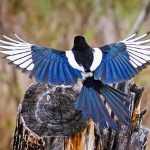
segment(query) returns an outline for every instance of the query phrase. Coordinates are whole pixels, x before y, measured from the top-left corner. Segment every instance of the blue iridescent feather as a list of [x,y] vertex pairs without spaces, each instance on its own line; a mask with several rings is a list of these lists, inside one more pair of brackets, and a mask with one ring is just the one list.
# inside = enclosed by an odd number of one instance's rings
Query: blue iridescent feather
[[32,58],[34,66],[33,70],[31,70],[30,75],[30,77],[34,76],[36,79],[38,81],[42,83],[49,82],[47,83],[58,84],[62,84],[66,85],[70,84],[74,84],[76,83],[78,78],[81,78],[81,72],[71,67],[67,59],[64,55],[57,51],[49,48],[46,48],[34,45],[34,46],[31,47],[32,53]]

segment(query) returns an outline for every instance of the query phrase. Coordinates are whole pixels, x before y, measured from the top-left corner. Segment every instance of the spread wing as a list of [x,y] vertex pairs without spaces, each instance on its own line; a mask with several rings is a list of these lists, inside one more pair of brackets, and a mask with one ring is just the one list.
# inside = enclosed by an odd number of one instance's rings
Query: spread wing
[[19,68],[24,72],[28,72],[31,79],[32,75],[37,81],[43,83],[62,84],[66,85],[73,84],[77,82],[77,79],[81,77],[81,72],[76,69],[73,68],[68,62],[68,60],[65,54],[65,52],[50,48],[43,47],[28,43],[21,39],[16,35],[17,39],[12,39],[6,36],[3,36],[4,40],[0,40],[0,46],[3,50],[0,51],[1,53],[5,54],[5,58],[9,60],[10,60],[9,64],[13,64],[18,68]]
[[97,80],[101,80],[102,82],[107,84],[112,83],[118,83],[126,81],[130,79],[140,72],[142,70],[145,68],[146,68],[150,61],[150,45],[147,45],[150,43],[150,39],[144,39],[150,34],[148,33],[145,34],[139,37],[136,37],[136,34],[133,35],[126,39],[119,42],[107,45],[104,46],[99,48],[102,52],[103,53],[102,60],[100,64],[94,72],[94,78]]

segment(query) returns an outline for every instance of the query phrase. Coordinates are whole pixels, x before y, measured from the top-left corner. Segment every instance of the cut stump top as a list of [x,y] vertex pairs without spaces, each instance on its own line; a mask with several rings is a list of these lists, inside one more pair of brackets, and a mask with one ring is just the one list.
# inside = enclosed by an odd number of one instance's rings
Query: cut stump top
[[75,108],[75,99],[76,99],[78,95],[78,91],[68,86],[56,86],[45,84],[35,83],[29,87],[25,94],[24,99],[22,103],[21,114],[27,127],[33,131],[36,134],[41,137],[48,136],[71,136],[78,132],[86,126],[86,123],[87,119],[83,117],[83,116],[79,110],[78,112]]

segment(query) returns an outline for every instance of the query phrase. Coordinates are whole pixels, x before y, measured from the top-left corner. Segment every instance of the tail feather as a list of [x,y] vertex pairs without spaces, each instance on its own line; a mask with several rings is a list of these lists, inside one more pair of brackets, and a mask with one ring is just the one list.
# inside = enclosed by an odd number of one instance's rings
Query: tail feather
[[127,104],[125,105],[130,105],[131,101],[129,99],[126,94],[121,91],[118,90],[107,85],[105,85],[109,90],[113,91],[114,94],[119,98],[121,102],[125,102]]
[[107,103],[118,119],[123,122],[123,123],[129,127],[130,127],[130,123],[131,115],[129,109],[130,102],[128,96],[124,93],[107,85],[102,84],[100,81],[97,81],[92,78],[88,78],[83,82],[83,86],[79,95],[76,102],[76,106],[77,110],[81,110],[84,116],[86,117],[90,116],[96,124],[97,122],[101,128],[106,128],[110,127],[114,129],[114,130],[118,130],[119,128],[115,121],[113,120],[103,102],[99,94],[103,95]]
[[84,93],[83,97],[82,108],[84,111],[83,112],[85,117],[88,117],[89,115],[89,108],[87,98],[88,100],[88,90],[89,89],[85,88],[83,93]]
[[[86,87],[83,86],[79,95],[76,102],[76,106],[78,110],[82,110],[83,115],[86,117],[88,116],[88,111],[86,110],[85,103],[87,103],[86,97],[87,97]],[[88,107],[87,106],[87,108],[88,108]]]
[[[92,95],[93,93],[93,98],[95,99],[94,103],[95,101],[95,107],[97,107],[97,109],[100,116],[101,114],[101,117],[98,116],[98,121],[101,122],[99,121],[103,118],[107,124],[107,127],[110,127],[116,130],[120,129],[119,128],[112,118],[111,117],[101,99],[97,92],[93,89],[91,88],[92,93],[91,91]],[[97,100],[96,98],[97,96]]]
[[105,128],[111,127],[112,128],[115,130],[118,130],[119,128],[112,118],[111,117],[101,99],[98,93],[92,88],[88,88],[85,86],[83,86],[79,95],[77,99],[76,106],[77,109],[82,111],[82,112],[85,117],[90,116],[93,120],[94,122],[99,124],[100,127]]
[[124,109],[126,108],[125,104],[123,107],[123,105],[118,103],[118,101],[116,101],[115,96],[114,98],[110,92],[108,94],[108,91],[102,91],[101,89],[101,92],[104,97],[112,110],[115,114],[119,120],[120,120],[125,124],[128,126],[129,126],[129,122],[128,122],[130,118],[130,115],[125,112]]
[[91,118],[92,118],[94,122],[98,123],[99,117],[97,114],[99,113],[97,107],[94,100],[94,102],[91,101],[93,97],[92,93],[89,89],[89,94],[88,92],[89,98],[91,100],[88,100],[89,108],[89,112],[91,116]]
[[[91,97],[90,97],[92,101],[91,104],[93,106],[93,110],[91,116],[93,119],[93,116],[96,116],[96,122],[100,124],[100,126],[104,127],[102,128],[107,128],[108,126],[106,121],[108,120],[106,119],[104,114],[105,114],[104,110],[102,109],[100,103],[99,102],[99,98],[96,93],[92,88],[90,91]],[[94,102],[93,100],[94,98]]]
[[[113,91],[109,92],[111,91],[107,89],[103,89],[106,91],[101,91],[101,93],[106,92],[108,96],[109,94],[110,98],[111,100],[112,98],[112,102],[119,107],[116,108],[121,108],[125,115],[126,113],[127,117],[130,113],[129,109],[126,107],[125,106],[123,101],[119,101],[121,100],[121,96],[118,97],[118,96],[113,93]],[[122,98],[123,98],[123,97],[122,96]]]

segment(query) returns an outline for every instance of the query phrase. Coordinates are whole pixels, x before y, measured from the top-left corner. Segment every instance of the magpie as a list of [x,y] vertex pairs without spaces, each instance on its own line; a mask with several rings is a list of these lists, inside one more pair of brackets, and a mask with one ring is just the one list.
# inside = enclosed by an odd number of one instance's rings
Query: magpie
[[109,127],[115,130],[119,130],[119,127],[116,122],[111,116],[109,111],[107,109],[105,103],[109,106],[116,117],[123,123],[130,128],[131,126],[130,122],[131,120],[130,108],[131,102],[127,95],[121,91],[113,88],[110,84],[122,83],[130,79],[140,72],[142,69],[146,68],[150,61],[150,44],[149,46],[150,40],[145,38],[149,35],[149,32],[145,34],[140,36],[133,35],[121,41],[115,43],[109,44],[95,48],[93,48],[88,44],[83,36],[75,36],[74,41],[73,47],[69,50],[65,51],[51,48],[44,47],[26,42],[16,35],[14,39],[4,35],[2,40],[0,40],[0,52],[5,55],[4,58],[8,59],[10,64],[14,64],[16,68],[20,68],[24,72],[28,72],[30,78],[34,77],[37,82],[58,85],[73,85],[77,83],[78,79],[81,79],[83,85],[75,103],[76,109],[81,111],[85,117],[91,117],[93,121],[97,124],[102,128],[107,128]]

